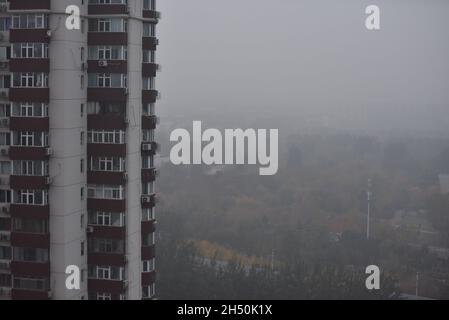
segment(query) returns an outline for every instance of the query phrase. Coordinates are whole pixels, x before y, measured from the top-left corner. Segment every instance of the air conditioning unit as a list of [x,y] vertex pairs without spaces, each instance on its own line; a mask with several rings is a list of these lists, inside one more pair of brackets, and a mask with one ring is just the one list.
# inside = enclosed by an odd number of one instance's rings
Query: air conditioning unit
[[4,148],[0,149],[0,151],[1,155],[6,156],[10,155],[9,154],[9,150],[7,148]]
[[92,226],[88,226],[86,229],[86,232],[89,233],[93,233],[94,232],[94,228]]
[[108,61],[106,60],[99,60],[98,62],[98,66],[101,67],[107,67],[108,65]]
[[7,206],[3,206],[1,210],[3,211],[1,212],[6,214],[9,213],[9,207]]
[[52,30],[47,30],[47,34],[46,32],[47,36],[48,37],[50,38],[52,35]]
[[50,300],[53,296],[53,292],[52,291],[48,291],[48,297]]
[[51,156],[53,154],[53,150],[50,148],[46,148],[46,152],[45,155],[47,156]]
[[45,181],[47,185],[50,185],[52,182],[53,181],[51,177],[46,177],[46,180]]
[[142,195],[141,198],[142,203],[147,203],[151,202],[151,196],[146,195]]
[[126,172],[124,172],[123,175],[124,180],[127,181],[128,179],[128,173]]
[[8,6],[7,3],[3,3],[1,4],[0,5],[0,12],[6,12],[8,10]]
[[8,98],[8,92],[6,91],[0,91],[0,97],[3,98]]

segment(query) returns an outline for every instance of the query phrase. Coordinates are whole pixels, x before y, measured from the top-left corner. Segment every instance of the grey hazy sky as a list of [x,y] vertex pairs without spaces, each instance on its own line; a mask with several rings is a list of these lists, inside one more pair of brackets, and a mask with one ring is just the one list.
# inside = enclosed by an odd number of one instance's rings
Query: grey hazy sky
[[[191,110],[204,110],[209,116],[219,109],[237,113],[240,109],[257,108],[282,112],[320,110],[339,112],[338,108],[351,107],[385,108],[406,111],[417,106],[425,108],[430,105],[449,105],[449,1],[443,0],[247,0],[158,0],[158,9],[163,12],[158,32],[161,41],[157,57],[163,68],[156,83],[163,96],[157,111],[163,115],[174,112],[187,116]],[[365,29],[365,7],[370,4],[379,5],[381,10],[381,30],[374,32]]]

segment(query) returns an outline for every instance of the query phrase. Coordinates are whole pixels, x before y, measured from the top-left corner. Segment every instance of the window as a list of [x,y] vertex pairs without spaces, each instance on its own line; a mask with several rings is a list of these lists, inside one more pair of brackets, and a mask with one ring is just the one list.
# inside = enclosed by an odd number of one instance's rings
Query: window
[[82,118],[84,115],[84,104],[81,104],[80,107],[80,114]]
[[89,170],[92,171],[112,171],[121,172],[125,170],[125,159],[120,157],[91,157],[90,159],[89,166]]
[[155,260],[154,258],[150,260],[144,260],[143,263],[143,272],[151,272],[155,270]]
[[96,19],[89,19],[88,24],[89,22],[89,32],[127,32],[127,23],[126,19],[118,18],[98,18]]
[[11,192],[10,190],[6,190],[0,189],[0,203],[11,203]]
[[118,130],[116,131],[88,131],[88,143],[106,143],[123,144],[125,141],[125,132],[123,131]]
[[154,168],[154,160],[153,156],[142,156],[142,168],[145,169],[149,169]]
[[127,74],[121,74],[117,73],[113,74],[107,74],[103,73],[99,74],[89,73],[88,78],[88,86],[92,88],[127,88]]
[[109,46],[89,46],[89,59],[94,60],[126,60],[127,58],[127,47],[125,46],[117,46],[111,45]]
[[80,159],[80,172],[83,173],[84,171],[84,159]]
[[14,58],[48,58],[48,44],[44,43],[13,43],[11,49],[13,59]]
[[11,258],[11,247],[9,246],[0,246],[0,259],[10,260]]
[[11,112],[11,108],[10,104],[2,103],[0,105],[0,117],[9,117]]
[[14,145],[18,146],[39,147],[48,146],[48,132],[40,132],[26,131],[22,131],[18,132],[14,131],[13,134],[13,141]]
[[108,199],[112,199],[119,200],[123,199],[123,187],[121,186],[116,186],[96,185],[89,185],[88,188],[88,198]]
[[84,145],[84,139],[85,133],[86,132],[82,131],[80,133],[80,145]]
[[11,19],[8,17],[0,17],[0,31],[8,31],[10,29],[11,23]]
[[155,134],[153,129],[150,129],[146,130],[142,130],[142,136],[143,142],[154,142],[155,138]]
[[49,165],[48,161],[42,160],[14,160],[12,163],[13,173],[14,175],[31,176],[48,176],[49,170]]
[[89,214],[89,224],[91,225],[108,226],[114,226],[121,227],[125,226],[125,213],[110,212],[90,211]]
[[149,116],[151,115],[155,115],[155,105],[154,103],[150,103],[148,104],[144,104],[143,107],[143,115]]
[[155,294],[155,284],[151,284],[153,285],[143,287],[142,290],[142,297],[145,298],[152,298]]
[[155,25],[152,23],[143,23],[143,37],[155,37]]
[[13,86],[16,87],[26,87],[47,88],[48,86],[48,74],[46,73],[13,73]]
[[109,293],[97,293],[97,300],[111,300],[111,294]]
[[44,219],[15,218],[13,221],[13,227],[14,231],[16,231],[26,233],[32,233],[43,234],[48,233],[48,220]]
[[13,197],[14,195],[14,203],[20,204],[31,205],[44,205],[48,204],[48,191],[46,190],[31,190],[26,189],[22,190],[14,190]]
[[89,102],[88,105],[87,110],[88,108],[88,114],[103,114],[101,115],[110,114],[114,114],[122,116],[124,116],[126,107],[124,104],[116,103],[91,102]]
[[154,90],[155,88],[155,79],[152,77],[144,77],[143,80],[143,90]]
[[145,208],[143,209],[142,210],[142,221],[150,221],[155,220],[155,212],[154,208]]
[[17,29],[44,29],[48,28],[48,16],[43,14],[22,14],[20,15],[14,15],[12,19],[12,28]]
[[154,10],[156,9],[155,0],[144,0],[143,5],[144,10]]
[[11,134],[8,132],[0,132],[0,145],[3,146],[9,146],[10,144],[10,140]]
[[11,173],[11,162],[9,161],[0,161],[0,174],[5,175],[10,175]]
[[83,241],[81,241],[80,246],[81,250],[80,251],[81,256],[84,256],[85,248],[85,242]]
[[47,278],[38,277],[24,276],[14,276],[13,279],[13,288],[31,290],[35,290],[44,291],[49,289],[49,279]]
[[0,75],[0,89],[6,89],[10,88],[11,84],[11,77],[10,75],[2,74],[4,75]]
[[154,63],[155,61],[155,51],[151,50],[143,50],[143,63]]
[[13,103],[12,108],[12,116],[17,117],[48,117],[48,104],[44,103],[20,102],[22,103]]
[[150,233],[142,235],[142,246],[151,246],[155,244],[155,233],[153,232],[151,233]]
[[13,251],[14,259],[15,260],[19,261],[32,262],[47,262],[49,257],[48,253],[48,249],[36,248],[18,247],[14,247]]
[[126,4],[127,2],[127,0],[89,0],[89,4]]
[[15,131],[11,134],[13,134],[13,144],[16,146],[39,147],[49,146],[48,145],[48,132],[21,131],[17,132],[18,131]]
[[104,253],[115,253],[120,254],[124,253],[124,241],[122,240],[109,239],[101,238],[89,238],[88,240],[89,248],[89,252]]

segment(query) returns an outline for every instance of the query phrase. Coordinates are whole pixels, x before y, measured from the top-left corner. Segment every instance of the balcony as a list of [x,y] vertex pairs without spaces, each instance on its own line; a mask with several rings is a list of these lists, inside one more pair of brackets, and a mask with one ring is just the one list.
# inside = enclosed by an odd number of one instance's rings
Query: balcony
[[48,73],[50,70],[50,60],[48,59],[34,59],[30,58],[24,59],[20,59],[12,58],[9,63],[9,66],[10,72],[44,72]]
[[141,250],[141,259],[144,260],[150,260],[154,258],[155,258],[155,245],[151,245],[153,246],[142,247]]
[[142,103],[146,104],[150,103],[154,103],[159,97],[159,92],[156,90],[143,90],[142,93]]
[[50,209],[48,205],[37,205],[15,204],[11,204],[10,207],[10,213],[11,217],[26,218],[44,219],[48,219],[49,217]]
[[11,261],[11,273],[14,275],[25,275],[36,276],[49,277],[50,275],[50,263],[48,262],[41,263],[35,262]]
[[127,180],[126,174],[125,172],[103,171],[88,171],[87,178],[87,182],[90,184],[94,184],[117,185],[122,185],[126,184],[126,178]]
[[13,300],[49,300],[51,296],[50,292],[46,290],[44,291],[33,290],[21,289],[14,288],[13,290],[12,288],[11,296]]
[[106,292],[118,294],[122,293],[126,290],[125,283],[124,281],[116,280],[112,280],[92,279],[88,279],[88,289],[89,291],[100,292]]
[[15,87],[9,89],[9,100],[15,102],[23,102],[23,101],[26,96],[27,101],[40,102],[48,103],[50,94],[49,88],[15,88]]
[[142,169],[141,173],[142,177],[142,182],[151,182],[155,180],[157,175],[157,171],[155,168],[152,168],[148,169]]
[[142,42],[142,48],[146,50],[150,50],[155,51],[157,47],[159,44],[159,40],[155,37],[143,37]]
[[31,130],[36,131],[49,131],[49,117],[14,117],[14,116],[10,118],[10,124],[9,126],[11,131],[27,131]]
[[87,232],[89,236],[99,238],[104,238],[122,240],[125,238],[126,233],[126,229],[123,225],[123,227],[117,226],[105,226],[93,225],[89,225],[90,230]]
[[48,189],[51,182],[51,179],[47,176],[29,176],[15,175],[11,175],[10,178],[10,185],[12,189]]
[[91,73],[127,73],[127,61],[125,60],[88,60],[88,72]]
[[127,126],[127,122],[124,117],[120,115],[100,114],[93,115],[88,115],[87,127],[91,130],[126,130]]
[[88,35],[88,45],[127,45],[128,43],[128,34],[125,32],[89,32]]
[[50,3],[52,2],[49,0],[32,0],[34,1],[26,0],[9,0],[10,4],[9,10],[11,11],[16,10],[50,10],[51,6]]
[[125,157],[126,155],[126,144],[112,144],[92,143],[88,143],[87,148],[87,152],[89,156],[112,156]]
[[13,160],[48,160],[50,156],[52,151],[49,147],[35,147],[15,146],[10,146],[9,151],[9,155],[12,161]]
[[45,43],[49,43],[50,41],[50,34],[48,30],[49,29],[10,29],[10,42],[13,43],[34,42]]
[[11,245],[19,247],[42,248],[49,248],[50,241],[50,237],[48,233],[46,234],[25,233],[21,232],[13,231],[11,234]]
[[143,63],[142,66],[142,76],[145,77],[154,77],[156,76],[156,72],[159,71],[160,67],[159,64],[153,63]]
[[125,103],[127,99],[127,92],[126,88],[88,88],[87,91],[88,101],[107,102],[120,102]]
[[126,262],[125,256],[124,254],[120,254],[96,253],[90,252],[88,255],[88,264],[97,265],[102,265],[121,266],[125,266]]
[[150,272],[143,272],[141,275],[142,286],[148,286],[154,283],[155,283],[156,279],[156,272],[154,271]]
[[143,234],[147,234],[155,232],[155,222],[154,220],[150,220],[148,221],[142,221],[141,224],[141,233]]
[[155,129],[158,121],[158,118],[155,116],[154,115],[148,116],[144,116],[146,115],[142,116],[142,129]]
[[88,14],[91,15],[107,15],[124,14],[128,14],[128,8],[126,4],[89,4],[88,7]]
[[125,200],[121,200],[103,199],[90,198],[88,199],[87,200],[87,206],[88,210],[102,211],[107,212],[125,212],[126,210],[126,202]]

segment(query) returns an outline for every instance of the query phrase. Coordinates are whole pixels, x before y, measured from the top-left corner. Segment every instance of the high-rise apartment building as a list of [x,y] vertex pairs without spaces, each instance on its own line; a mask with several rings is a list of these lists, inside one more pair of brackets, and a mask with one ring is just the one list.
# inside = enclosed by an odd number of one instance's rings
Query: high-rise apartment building
[[[152,0],[0,0],[0,299],[151,299],[155,293],[154,209],[155,203],[154,184],[156,173],[152,160],[157,148],[153,137],[157,122],[154,106],[159,94],[155,89],[155,77],[159,67],[155,62],[155,53],[158,42],[154,31],[160,17]],[[68,290],[66,286],[66,268],[73,264],[81,269],[79,290]],[[80,30],[69,30],[66,26],[66,8],[73,5],[80,9]]]

